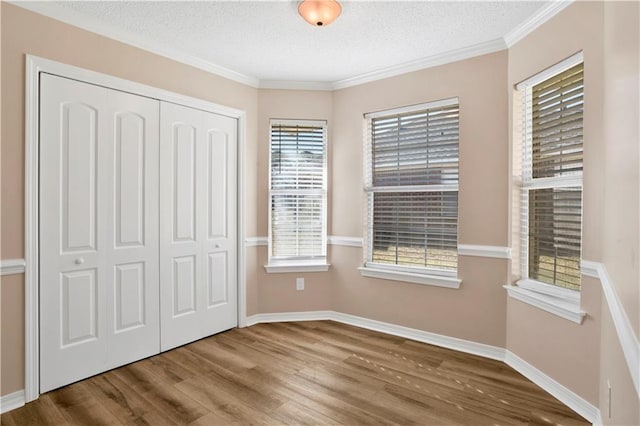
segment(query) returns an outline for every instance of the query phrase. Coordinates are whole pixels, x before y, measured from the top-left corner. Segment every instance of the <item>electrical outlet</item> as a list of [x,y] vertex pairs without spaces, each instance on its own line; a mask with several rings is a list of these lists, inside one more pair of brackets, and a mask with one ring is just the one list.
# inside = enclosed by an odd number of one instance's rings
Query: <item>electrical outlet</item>
[[304,290],[304,278],[296,278],[296,290],[300,291],[303,290]]

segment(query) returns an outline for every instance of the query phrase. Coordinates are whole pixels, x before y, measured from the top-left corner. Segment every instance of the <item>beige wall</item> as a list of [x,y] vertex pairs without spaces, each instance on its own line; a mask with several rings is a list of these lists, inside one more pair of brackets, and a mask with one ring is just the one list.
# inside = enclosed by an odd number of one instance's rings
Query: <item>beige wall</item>
[[[247,112],[246,157],[247,161],[246,178],[247,235],[255,235],[257,223],[255,216],[256,186],[255,157],[257,90],[124,44],[33,13],[2,1],[2,41],[2,135],[1,153],[2,177],[1,212],[1,241],[2,259],[24,258],[24,94],[25,54],[31,54],[225,105],[243,110]],[[6,342],[21,342],[24,338],[22,321],[5,320],[5,312],[13,318],[23,318],[24,301],[23,290],[18,288],[22,282],[21,276],[2,279],[2,342],[1,391],[2,395],[23,387],[23,375],[24,344],[4,346]],[[248,306],[254,310],[256,294],[248,294]],[[249,285],[247,291],[255,291],[255,286]]]
[[583,278],[582,307],[588,314],[581,325],[556,316],[514,299],[509,299],[507,311],[507,349],[515,354],[594,405],[599,406],[599,393],[598,389],[600,360],[600,325],[601,295],[599,282],[592,278]]
[[[333,96],[332,156],[332,221],[331,234],[362,237],[365,199],[363,188],[363,113],[458,96],[460,107],[460,179],[459,202],[459,243],[464,244],[506,246],[508,235],[506,227],[508,208],[507,180],[508,168],[507,105],[506,86],[507,52],[503,51],[336,91]],[[361,277],[356,268],[362,265],[363,256],[361,248],[332,247],[333,274],[341,278],[334,283],[334,309],[338,311],[501,347],[505,345],[505,293],[501,286],[507,282],[507,262],[503,260],[460,256],[459,261],[459,276],[463,281],[459,290]]]
[[[604,425],[640,425],[640,407],[639,398],[636,390],[610,314],[606,303],[603,299],[601,329],[600,356],[599,405]],[[611,390],[611,410],[609,410],[609,386]]]
[[[260,236],[268,236],[269,185],[269,119],[304,119],[327,120],[329,129],[332,129],[332,92],[324,91],[275,90],[260,89],[258,96],[258,154],[257,173],[258,179],[257,200],[259,223],[257,227]],[[264,266],[268,261],[267,246],[247,248],[256,252],[255,276],[258,289],[258,299],[259,312],[265,313],[325,310],[330,309],[334,281],[331,273],[266,273]],[[294,281],[298,277],[305,278],[305,291],[297,291]],[[333,145],[332,138],[329,134],[328,154],[331,159]],[[330,164],[328,172],[330,177],[333,170]],[[330,198],[328,204],[331,209]]]
[[[636,2],[605,3],[604,10],[604,105],[605,183],[603,245],[603,261],[637,337],[640,332],[640,274],[639,270],[640,242],[640,122],[640,4]],[[600,406],[604,423],[614,425],[640,425],[640,404],[607,304],[603,301],[600,349]],[[609,412],[609,386],[611,390],[611,409]]]
[[0,319],[2,326],[0,358],[1,372],[0,395],[5,395],[24,389],[24,304],[17,301],[24,300],[24,290],[23,275],[7,275],[0,278],[0,298],[2,302]]
[[604,109],[605,131],[604,138],[606,150],[604,158],[605,182],[603,245],[603,260],[637,336],[640,336],[640,161],[640,41],[640,7],[638,2],[606,3],[604,11],[604,70],[605,84]]

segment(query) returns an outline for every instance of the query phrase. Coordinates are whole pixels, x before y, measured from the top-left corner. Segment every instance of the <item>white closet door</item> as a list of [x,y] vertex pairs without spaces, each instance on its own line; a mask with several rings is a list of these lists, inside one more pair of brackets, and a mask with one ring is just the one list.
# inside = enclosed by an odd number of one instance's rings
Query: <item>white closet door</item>
[[44,392],[159,352],[158,220],[159,102],[150,99],[42,73],[40,108],[40,389]]
[[237,213],[236,209],[237,169],[237,119],[163,102],[161,106],[160,193],[160,275],[161,297],[161,350],[166,350],[235,327],[237,323],[237,249],[236,245]]

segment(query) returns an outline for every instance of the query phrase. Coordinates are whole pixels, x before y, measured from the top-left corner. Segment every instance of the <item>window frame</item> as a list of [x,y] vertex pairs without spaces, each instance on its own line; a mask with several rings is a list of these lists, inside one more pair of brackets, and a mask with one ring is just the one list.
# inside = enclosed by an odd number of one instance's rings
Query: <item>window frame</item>
[[[508,292],[509,296],[556,315],[580,324],[586,314],[580,307],[580,291],[542,282],[533,278],[529,277],[529,191],[539,189],[579,188],[583,195],[583,171],[556,177],[533,178],[531,165],[533,160],[532,117],[527,112],[527,106],[531,104],[531,91],[534,86],[584,62],[583,53],[579,52],[570,57],[546,69],[515,86],[517,93],[524,101],[519,113],[523,131],[520,137],[513,138],[522,151],[522,169],[518,176],[514,176],[520,197],[518,218],[513,218],[519,222],[517,229],[519,244],[518,251],[519,255],[520,277],[514,284],[505,286]],[[581,228],[581,249],[583,240],[583,228]]]
[[[267,273],[304,272],[321,272],[328,271],[330,265],[327,262],[327,225],[328,219],[327,215],[328,193],[327,185],[328,181],[328,127],[327,120],[287,119],[269,119],[269,139],[268,186],[268,248],[267,263],[264,267]],[[323,168],[322,189],[318,190],[307,190],[311,192],[318,192],[322,197],[322,255],[316,256],[294,256],[286,258],[278,258],[273,256],[273,231],[272,202],[274,194],[272,186],[272,143],[273,127],[278,125],[318,127],[322,129],[322,140],[324,153],[323,158]],[[293,193],[302,189],[297,188],[291,190],[293,195],[301,195]],[[287,190],[277,190],[281,194]]]
[[[459,288],[462,280],[457,277],[458,271],[458,264],[456,259],[456,270],[451,270],[428,267],[388,264],[373,262],[373,218],[374,210],[373,206],[369,206],[375,193],[394,192],[419,192],[428,194],[434,192],[455,192],[459,198],[459,180],[454,184],[440,184],[392,186],[380,186],[376,188],[373,184],[373,161],[372,157],[373,139],[368,129],[373,119],[423,111],[443,107],[455,105],[459,107],[459,97],[453,97],[440,100],[364,114],[363,126],[364,152],[363,158],[365,159],[363,166],[364,175],[365,213],[365,249],[363,266],[358,268],[362,276],[450,288]],[[457,204],[456,209],[456,257],[458,244],[459,209]],[[458,114],[458,128],[460,124],[460,118]],[[459,169],[459,153],[458,155],[458,171]],[[458,149],[460,141],[458,136]]]

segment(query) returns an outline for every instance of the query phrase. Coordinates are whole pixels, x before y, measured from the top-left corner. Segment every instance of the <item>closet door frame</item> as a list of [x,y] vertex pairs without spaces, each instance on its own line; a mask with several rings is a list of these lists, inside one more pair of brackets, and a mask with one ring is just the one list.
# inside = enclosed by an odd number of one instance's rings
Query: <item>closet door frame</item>
[[24,279],[25,299],[25,402],[31,402],[40,396],[39,319],[39,170],[39,103],[40,93],[39,89],[40,73],[47,73],[154,99],[181,105],[238,119],[237,170],[237,225],[237,249],[238,327],[246,327],[245,227],[244,184],[244,160],[246,129],[246,115],[244,111],[119,78],[31,55],[26,55],[25,104],[25,275]]

